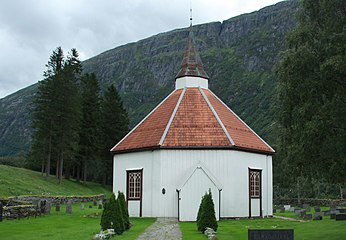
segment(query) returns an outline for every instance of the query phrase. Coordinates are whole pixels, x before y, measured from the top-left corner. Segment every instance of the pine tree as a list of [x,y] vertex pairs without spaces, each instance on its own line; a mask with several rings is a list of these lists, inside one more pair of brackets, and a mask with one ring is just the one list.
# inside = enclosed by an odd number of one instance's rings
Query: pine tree
[[112,176],[112,158],[110,153],[110,149],[127,133],[128,129],[129,120],[128,119],[127,113],[123,106],[120,96],[117,91],[115,87],[112,85],[107,88],[101,104],[101,141],[102,145],[101,156],[101,173],[103,177],[102,183],[105,184],[108,182],[108,178]]
[[115,205],[116,205],[115,199],[115,195],[113,193],[112,196],[105,202],[104,207],[101,218],[101,220],[100,224],[102,229],[105,230],[110,229],[114,229],[114,225],[115,221],[114,217],[116,214],[116,209]]
[[123,193],[119,191],[118,194],[118,199],[120,206],[121,214],[123,219],[124,225],[125,230],[131,229],[130,228],[131,226],[129,216],[128,209],[126,204],[125,197]]
[[199,216],[197,216],[198,220],[197,224],[198,228],[199,231],[204,232],[207,227],[211,228],[215,231],[217,231],[218,225],[215,215],[214,203],[213,202],[211,190],[208,190],[210,191],[203,196],[200,207],[201,212],[199,212]]

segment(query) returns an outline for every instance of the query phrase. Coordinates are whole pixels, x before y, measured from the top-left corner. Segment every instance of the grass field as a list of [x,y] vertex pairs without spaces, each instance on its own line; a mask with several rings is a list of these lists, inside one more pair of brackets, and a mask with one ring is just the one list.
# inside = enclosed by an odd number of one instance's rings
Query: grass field
[[64,180],[60,186],[53,175],[48,182],[39,172],[32,171],[27,169],[12,167],[4,165],[0,165],[0,197],[24,195],[63,195],[67,196],[72,195],[92,195],[104,193],[109,197],[111,193],[111,186],[103,187],[99,184],[89,182],[84,185],[84,184],[69,180]]
[[[248,229],[294,229],[295,240],[341,240],[346,239],[346,221],[338,221],[332,220],[328,217],[324,217],[324,220],[320,221],[309,221],[303,222],[283,220],[274,218],[260,219],[225,220],[221,221],[220,220],[217,235],[219,240],[247,240]],[[190,240],[196,240],[205,239],[207,238],[196,230],[196,223],[187,222],[183,222],[179,224],[183,234],[183,239]]]
[[[21,239],[32,240],[44,239],[55,240],[79,240],[92,239],[93,235],[100,231],[100,218],[102,210],[97,209],[96,207],[88,208],[93,203],[87,203],[84,210],[80,210],[80,204],[73,204],[73,212],[71,215],[65,213],[65,205],[62,205],[61,212],[56,212],[53,207],[51,214],[35,218],[16,220],[6,220],[0,223],[0,240],[17,240]],[[117,236],[113,239],[130,240],[135,239],[150,225],[155,221],[155,218],[131,218],[130,220],[133,225],[131,229],[120,236]]]

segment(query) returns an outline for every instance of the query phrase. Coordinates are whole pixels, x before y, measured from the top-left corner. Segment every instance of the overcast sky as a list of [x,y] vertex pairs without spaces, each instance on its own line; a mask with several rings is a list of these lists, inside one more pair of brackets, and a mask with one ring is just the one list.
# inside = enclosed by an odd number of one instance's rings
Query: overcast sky
[[216,21],[222,21],[241,14],[251,12],[276,3],[281,0],[0,0],[0,99],[41,79],[45,66],[51,53],[57,46],[61,46],[66,53],[72,48],[76,48],[80,54],[80,59],[85,60],[107,50],[127,43],[136,41],[163,32],[189,26],[190,4],[193,9],[193,23],[198,24]]

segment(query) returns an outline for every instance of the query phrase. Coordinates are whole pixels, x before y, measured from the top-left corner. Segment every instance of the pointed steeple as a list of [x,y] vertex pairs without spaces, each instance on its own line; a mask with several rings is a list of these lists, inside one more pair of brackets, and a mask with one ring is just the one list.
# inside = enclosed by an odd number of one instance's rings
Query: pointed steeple
[[190,27],[188,39],[188,43],[186,48],[184,57],[182,62],[181,67],[176,77],[176,79],[183,77],[189,76],[192,77],[200,77],[205,79],[209,79],[208,75],[207,74],[204,69],[200,56],[195,47],[194,37],[192,29],[192,24],[190,24]]

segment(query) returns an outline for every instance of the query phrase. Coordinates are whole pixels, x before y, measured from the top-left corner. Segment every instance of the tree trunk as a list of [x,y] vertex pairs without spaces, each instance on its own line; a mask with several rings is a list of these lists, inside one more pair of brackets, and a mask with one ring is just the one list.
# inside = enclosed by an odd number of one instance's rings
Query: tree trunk
[[84,173],[83,178],[83,184],[86,184],[87,176],[87,165],[85,161],[84,163],[84,170],[83,175]]
[[46,172],[46,177],[48,180],[50,176],[51,160],[51,137],[50,135],[49,144],[48,155],[47,159]]
[[60,160],[60,156],[58,156],[56,163],[56,179],[59,179],[59,174]]
[[42,162],[41,165],[42,163],[41,167],[41,171],[42,177],[44,175],[44,171],[45,167],[44,161],[42,158]]
[[63,183],[62,182],[63,168],[63,164],[64,158],[63,153],[62,151],[61,156],[59,170],[59,184]]
[[68,179],[69,181],[71,174],[71,169],[68,163],[65,168],[65,175],[64,173],[65,179]]
[[76,181],[79,182],[80,180],[80,164],[77,164],[76,177]]
[[102,176],[102,185],[105,186],[107,182],[107,175],[105,172]]
[[300,188],[299,177],[297,180],[297,200],[299,205],[301,205],[301,199],[300,192]]
[[339,184],[340,194],[340,199],[343,199],[343,191],[342,184]]

